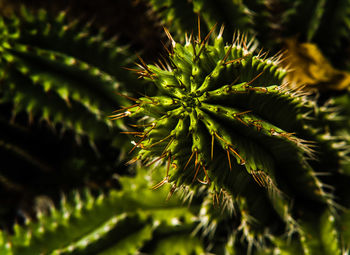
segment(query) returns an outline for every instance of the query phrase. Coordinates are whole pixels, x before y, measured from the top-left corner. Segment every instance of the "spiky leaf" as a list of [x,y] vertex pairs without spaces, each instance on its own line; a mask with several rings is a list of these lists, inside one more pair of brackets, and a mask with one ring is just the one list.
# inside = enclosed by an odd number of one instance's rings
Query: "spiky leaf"
[[[48,212],[38,212],[36,221],[28,220],[25,226],[15,225],[15,232],[12,236],[1,231],[1,249],[6,250],[6,254],[85,254],[89,253],[110,254],[134,254],[145,249],[145,251],[156,248],[159,254],[164,254],[164,246],[168,242],[184,242],[184,236],[189,237],[195,221],[195,207],[181,206],[181,201],[177,195],[173,196],[169,201],[165,201],[169,188],[158,192],[150,189],[150,177],[145,175],[144,169],[138,169],[137,177],[121,177],[120,182],[123,190],[113,190],[106,195],[95,197],[88,192],[81,193],[77,192],[62,200],[61,206],[57,208],[50,206]],[[202,243],[198,240],[191,249],[203,252]],[[164,235],[159,242],[159,235]]]
[[91,24],[85,25],[76,20],[69,22],[64,11],[56,17],[52,17],[42,10],[35,14],[30,12],[23,8],[21,16],[9,18],[1,17],[0,22],[1,39],[0,47],[1,57],[0,61],[1,99],[2,103],[8,102],[14,104],[13,115],[23,112],[28,113],[31,121],[35,116],[54,124],[61,124],[65,128],[74,130],[78,135],[87,135],[93,140],[109,133],[112,125],[108,117],[113,108],[124,100],[114,93],[118,90],[122,91],[125,84],[133,80],[123,67],[127,67],[132,60],[124,46],[119,46],[114,38],[107,40],[102,31],[94,29]]

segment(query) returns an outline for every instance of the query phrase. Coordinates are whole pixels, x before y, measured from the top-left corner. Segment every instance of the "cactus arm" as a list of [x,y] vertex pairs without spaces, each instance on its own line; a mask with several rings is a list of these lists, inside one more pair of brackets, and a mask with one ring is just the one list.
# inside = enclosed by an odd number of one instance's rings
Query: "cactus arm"
[[196,17],[195,13],[193,13],[193,3],[189,2],[185,0],[176,1],[170,0],[165,1],[153,0],[148,1],[153,10],[158,13],[162,21],[166,24],[173,24],[174,28],[181,34],[185,33],[191,29],[195,23]]
[[[349,42],[350,20],[350,3],[348,0],[336,1],[338,2],[331,1],[327,1],[325,6],[325,10],[321,21],[320,28],[315,32],[314,40],[319,46],[326,55],[332,59],[335,66],[341,66],[341,64],[338,64],[335,59],[337,54],[342,51],[344,41]],[[323,34],[326,30],[330,32],[327,37]]]
[[151,239],[152,238],[153,230],[151,226],[145,226],[145,227],[131,235],[124,238],[116,244],[102,252],[98,253],[100,255],[105,255],[124,254],[135,254],[141,249],[145,242]]
[[173,237],[164,239],[159,242],[152,252],[152,254],[159,255],[164,255],[166,254],[175,255],[200,254],[205,254],[205,250],[204,250],[200,241],[197,237],[178,234],[179,235],[174,235]]
[[[8,250],[14,254],[37,254],[45,252],[47,254],[84,254],[88,252],[106,254],[114,254],[117,250],[123,254],[130,254],[143,249],[146,243],[151,242],[158,243],[152,237],[168,229],[170,237],[175,229],[180,233],[188,235],[193,228],[195,208],[178,207],[181,201],[177,195],[167,202],[165,200],[169,188],[158,192],[149,189],[149,178],[144,175],[146,171],[139,169],[138,174],[135,178],[129,177],[123,177],[119,180],[124,189],[118,191],[113,190],[107,195],[101,195],[96,198],[86,191],[83,195],[77,192],[71,197],[63,199],[60,208],[50,207],[49,213],[37,212],[38,221],[28,221],[24,227],[16,224],[14,228],[14,235],[9,235],[4,232],[0,233],[4,240],[0,249]],[[176,234],[172,238],[177,239]],[[162,239],[166,243],[166,238]]]
[[328,211],[326,211],[319,217],[311,216],[313,219],[309,217],[302,222],[300,222],[301,230],[300,234],[302,238],[300,238],[303,248],[305,255],[320,254],[341,254],[338,230],[336,227],[335,220],[334,216]]
[[[176,36],[176,39],[181,40],[183,39],[182,35],[191,30],[196,22],[198,15],[200,16],[201,23],[198,28],[203,35],[209,32],[210,30],[216,23],[225,24],[228,30],[232,33],[236,30],[239,29],[246,32],[252,29],[252,16],[251,12],[242,1],[230,1],[222,0],[215,2],[215,4],[210,1],[204,0],[197,0],[189,2],[187,1],[176,1],[172,0],[166,1],[160,1],[150,0],[149,2],[151,6],[161,17],[165,21],[165,25],[171,26]],[[233,39],[227,37],[228,40]]]
[[[79,135],[89,135],[92,141],[103,134],[108,133],[112,123],[107,116],[117,104],[126,103],[123,98],[113,92],[117,89],[123,92],[123,86],[133,80],[127,71],[121,68],[111,68],[111,66],[122,66],[127,67],[133,60],[128,56],[126,47],[120,45],[114,40],[106,41],[102,31],[96,31],[89,25],[85,26],[76,20],[69,22],[66,17],[66,13],[62,12],[55,18],[49,16],[45,11],[41,10],[36,15],[23,8],[21,16],[9,18],[2,17],[0,28],[3,35],[0,48],[1,53],[1,80],[2,102],[14,103],[14,115],[26,110],[29,116],[41,118],[56,125],[62,124],[64,128],[76,130]],[[120,126],[120,120],[115,123]]]

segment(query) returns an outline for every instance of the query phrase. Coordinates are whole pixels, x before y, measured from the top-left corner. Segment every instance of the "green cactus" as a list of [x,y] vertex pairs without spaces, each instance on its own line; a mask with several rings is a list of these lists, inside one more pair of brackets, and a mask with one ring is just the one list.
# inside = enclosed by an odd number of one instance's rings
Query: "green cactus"
[[28,113],[30,120],[37,117],[55,125],[60,124],[65,129],[72,129],[79,135],[88,135],[93,140],[109,133],[113,123],[108,119],[108,115],[116,105],[123,102],[123,98],[119,97],[114,91],[122,91],[125,84],[132,81],[138,84],[122,67],[127,67],[133,60],[128,53],[126,47],[118,46],[114,38],[106,40],[102,30],[96,32],[89,25],[81,25],[78,20],[68,21],[64,11],[55,18],[50,17],[43,9],[36,14],[29,12],[22,8],[22,17],[1,18],[0,23],[1,38],[0,49],[0,57],[1,103],[8,102],[14,104],[13,113],[15,115],[23,111]]
[[332,62],[336,67],[349,70],[349,60],[348,50],[344,50],[347,46],[349,42],[349,35],[350,27],[349,23],[350,11],[350,0],[334,1],[321,0],[307,1],[292,1],[288,0],[262,1],[252,1],[248,0],[238,1],[225,1],[213,2],[204,0],[186,1],[160,1],[148,0],[152,8],[161,16],[163,23],[170,27],[172,32],[174,33],[175,39],[181,41],[185,33],[192,31],[195,25],[196,15],[200,15],[202,23],[202,32],[207,33],[215,23],[224,24],[228,29],[225,39],[230,40],[229,36],[236,30],[253,33],[257,38],[262,46],[274,52],[278,52],[283,46],[283,39],[293,37],[297,38],[302,42],[309,42],[316,43],[322,51]]
[[[223,191],[228,192],[241,215],[233,219],[241,227],[242,233],[249,247],[256,246],[269,235],[274,236],[284,228],[289,234],[298,233],[300,237],[308,227],[301,224],[304,220],[299,211],[312,212],[316,220],[324,211],[333,211],[337,201],[333,199],[333,194],[328,190],[329,180],[317,177],[319,172],[327,171],[335,175],[339,175],[337,167],[346,149],[339,140],[325,133],[329,124],[337,118],[330,114],[328,108],[318,108],[316,103],[296,91],[289,90],[282,82],[287,71],[279,67],[280,55],[269,59],[261,51],[256,54],[254,41],[246,41],[246,36],[236,36],[232,44],[225,46],[222,36],[223,27],[210,45],[209,37],[213,30],[204,38],[187,38],[185,46],[175,42],[167,31],[172,47],[169,51],[169,59],[166,63],[160,62],[156,65],[146,65],[142,59],[138,73],[157,87],[160,93],[156,96],[133,99],[134,104],[121,109],[115,114],[115,119],[128,116],[140,119],[139,131],[129,131],[136,137],[132,151],[138,150],[137,155],[132,161],[141,160],[148,166],[162,160],[167,166],[165,177],[155,188],[169,182],[177,186],[190,185],[195,189],[204,184],[217,196]],[[316,244],[322,245],[321,241]]]
[[[338,109],[339,112],[337,116],[339,120],[331,126],[332,133],[333,133],[342,140],[343,143],[347,145],[350,143],[350,117],[349,119],[350,113],[350,93],[346,92],[345,94],[332,97],[328,102],[332,107]],[[350,175],[350,160],[346,153],[342,161],[340,162],[341,166],[339,171],[346,175]],[[347,204],[350,205],[349,201],[347,201]],[[348,145],[347,147],[348,151],[349,149]]]
[[124,67],[130,66],[134,58],[129,52],[128,47],[121,45],[115,38],[109,39],[104,34],[102,29],[98,29],[92,24],[85,25],[77,20],[69,20],[65,11],[54,17],[43,10],[31,13],[25,8],[21,8],[21,15],[8,17],[0,17],[0,148],[2,163],[0,178],[1,193],[13,198],[0,212],[2,225],[6,215],[17,211],[19,207],[28,207],[33,198],[39,194],[47,194],[56,198],[60,191],[65,191],[88,183],[92,186],[105,184],[114,172],[120,170],[120,158],[123,150],[127,150],[124,137],[119,134],[123,125],[121,121],[113,123],[108,117],[116,107],[126,101],[116,93],[123,92],[127,84],[132,83],[137,87],[138,81]]
[[[60,189],[66,193],[73,187],[88,186],[87,192],[77,192],[62,200],[62,205],[43,204],[35,217],[26,217],[26,222],[12,225],[1,217],[1,223],[11,231],[0,230],[0,253],[9,254],[250,254],[347,254],[350,248],[349,150],[348,95],[336,96],[322,92],[319,98],[288,88],[287,71],[280,66],[281,56],[270,57],[256,49],[258,43],[274,52],[278,51],[287,37],[292,37],[297,53],[301,51],[300,42],[306,41],[340,69],[348,68],[348,54],[344,49],[349,40],[349,0],[339,1],[220,1],[194,0],[168,1],[148,0],[150,7],[172,31],[176,40],[164,29],[170,41],[166,50],[170,55],[150,66],[140,57],[137,72],[143,79],[137,80],[126,71],[134,59],[127,49],[114,40],[108,40],[102,31],[91,25],[85,26],[78,21],[71,20],[63,13],[53,19],[44,11],[30,13],[23,9],[20,16],[0,19],[0,28],[0,155],[6,158],[0,173],[1,202],[4,196],[14,197],[13,192],[22,194],[22,200],[44,193],[55,198]],[[148,168],[136,168],[136,177],[120,177],[108,181],[114,172],[128,174],[135,169],[131,167],[120,167],[120,161],[128,157],[119,151],[129,151],[135,155],[128,163],[141,160]],[[312,53],[298,56],[312,64],[303,71],[313,77],[313,70],[320,70],[318,62],[327,67],[322,57],[313,62]],[[331,88],[341,72],[334,72],[334,80],[325,71],[324,75]],[[143,24],[136,33],[147,40],[147,25]],[[133,138],[133,147],[118,133],[122,130]],[[97,183],[98,189],[109,190],[108,195],[93,196]],[[225,33],[215,31],[216,24],[225,23]],[[20,214],[33,210],[17,206],[13,210]],[[194,200],[187,206],[182,205],[181,191],[184,197]],[[237,31],[254,32],[257,40],[248,36]],[[65,134],[61,138],[50,127]],[[124,126],[126,116],[131,127]],[[156,173],[153,179],[145,171]],[[29,117],[30,127],[23,119]],[[0,213],[9,208],[5,205]]]
[[[117,178],[123,188],[119,190],[112,190],[106,195],[102,194],[97,197],[93,196],[89,191],[72,193],[72,195],[62,199],[60,207],[56,208],[49,204],[43,207],[41,211],[37,211],[37,221],[27,220],[24,226],[14,225],[14,234],[10,235],[3,231],[1,232],[0,245],[1,254],[8,255],[45,254],[135,254],[140,251],[152,254],[191,254],[192,250],[198,254],[205,252],[200,239],[190,236],[196,220],[195,214],[197,209],[193,206],[189,207],[182,205],[182,200],[176,194],[169,200],[165,201],[169,188],[156,192],[150,189],[150,176],[142,169],[138,169],[136,177],[123,177]],[[185,240],[188,245],[182,245]],[[173,247],[169,250],[170,243]]]
[[[166,1],[152,0],[148,0],[151,8],[159,14],[163,23],[168,27],[170,27],[172,32],[174,32],[177,40],[183,40],[183,35],[193,30],[198,18],[202,19],[201,26],[197,28],[204,34],[208,33],[213,26],[217,23],[226,24],[227,35],[230,36],[234,31],[238,30],[247,32],[251,31],[253,23],[252,13],[250,11],[241,1],[234,0],[234,1],[221,0],[215,2],[207,0],[198,0],[188,1],[184,0],[178,1],[170,0]],[[224,39],[232,39],[228,37]]]

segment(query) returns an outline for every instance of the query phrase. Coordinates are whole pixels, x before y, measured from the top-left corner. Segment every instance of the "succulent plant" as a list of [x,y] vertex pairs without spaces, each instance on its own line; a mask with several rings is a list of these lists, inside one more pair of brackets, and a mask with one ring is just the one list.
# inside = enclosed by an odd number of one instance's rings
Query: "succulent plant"
[[1,40],[0,47],[1,57],[0,62],[1,98],[2,103],[8,102],[13,104],[13,115],[23,112],[28,113],[30,120],[37,117],[55,125],[60,124],[65,129],[73,129],[79,135],[87,135],[93,140],[108,133],[112,125],[107,116],[118,103],[124,99],[118,96],[115,91],[123,91],[123,86],[127,83],[134,80],[123,67],[127,67],[133,60],[127,52],[126,47],[119,47],[114,37],[107,41],[103,34],[103,30],[97,31],[89,25],[80,24],[78,20],[68,21],[65,12],[60,13],[57,17],[52,17],[43,10],[33,13],[23,8],[21,16],[9,18],[1,17],[0,24]]
[[166,30],[172,46],[169,50],[169,59],[154,65],[148,65],[140,58],[138,74],[157,86],[159,93],[155,96],[146,96],[139,98],[129,98],[135,103],[116,111],[114,117],[118,119],[125,117],[139,118],[138,130],[126,132],[137,137],[130,152],[137,151],[137,155],[130,161],[141,160],[148,166],[160,161],[165,162],[167,168],[164,179],[153,188],[157,188],[168,182],[173,183],[175,187],[190,185],[195,190],[202,185],[206,185],[213,193],[213,197],[218,200],[222,192],[227,192],[239,212],[239,216],[234,218],[241,227],[244,238],[250,247],[269,236],[286,231],[290,236],[297,233],[302,237],[308,226],[302,224],[309,213],[313,212],[315,219],[321,219],[323,212],[333,212],[337,202],[328,186],[331,180],[321,179],[318,175],[325,171],[338,176],[338,165],[346,149],[341,142],[328,134],[324,135],[333,117],[327,108],[319,108],[315,102],[299,92],[290,90],[282,81],[287,71],[279,67],[281,55],[267,58],[265,53],[257,52],[254,40],[248,41],[245,35],[236,35],[232,44],[225,45],[222,35],[223,26],[210,44],[209,39],[214,27],[204,39],[199,33],[197,38],[186,38],[186,45],[175,42]]
[[[152,191],[149,187],[151,178],[144,169],[139,169],[136,177],[119,177],[118,180],[122,186],[121,190],[110,190],[108,194],[101,194],[96,197],[87,190],[83,192],[74,192],[70,195],[62,198],[61,205],[57,208],[48,202],[37,213],[37,220],[27,219],[24,227],[18,224],[14,225],[14,234],[10,235],[4,231],[0,231],[0,253],[6,255],[45,254],[134,254],[145,251],[149,254],[190,254],[194,252],[198,254],[204,252],[204,248],[199,238],[191,236],[191,232],[195,226],[196,219],[195,214],[197,210],[195,206],[189,207],[182,205],[181,198],[175,195],[166,202],[167,189],[157,192]],[[175,246],[169,250],[169,245]]]
[[196,0],[190,1],[182,0],[178,1],[170,0],[166,1],[152,0],[147,0],[151,7],[161,18],[161,22],[165,24],[166,26],[171,28],[175,35],[177,40],[183,40],[183,35],[193,30],[198,19],[201,19],[201,27],[197,27],[199,31],[206,34],[216,23],[225,24],[228,31],[229,32],[223,36],[230,36],[235,30],[246,31],[244,32],[251,31],[253,23],[252,13],[251,12],[242,1],[234,1],[220,0],[215,2],[207,0]]
[[[153,14],[158,13],[161,23],[171,27],[175,40],[165,28],[170,43],[165,47],[168,56],[150,66],[142,58],[149,58],[153,51],[139,57],[139,69],[135,70],[142,79],[137,80],[127,71],[135,57],[115,39],[109,39],[103,31],[90,24],[86,26],[63,13],[53,18],[43,10],[32,13],[23,8],[20,16],[0,17],[0,154],[4,159],[0,174],[0,201],[10,200],[13,213],[21,216],[13,227],[2,215],[10,206],[1,206],[1,227],[11,230],[0,230],[0,253],[9,254],[232,254],[346,254],[350,251],[349,128],[348,117],[349,94],[342,95],[349,75],[341,69],[348,69],[349,1],[258,1],[148,0]],[[310,78],[314,87],[337,88],[340,97],[322,92],[320,98],[289,87],[286,66],[293,64],[303,71],[294,73],[296,82]],[[67,194],[70,188],[87,186],[86,192],[75,192],[63,199],[60,207],[49,199],[42,201],[36,217],[24,216],[33,211],[30,207],[45,194],[55,201],[60,190]],[[129,33],[143,37],[138,43],[148,42],[148,31],[157,26],[143,23],[123,9],[129,18],[135,23]],[[292,58],[285,60],[278,54],[271,57],[257,48],[258,43],[276,53],[284,43],[292,42]],[[120,159],[127,161],[123,150],[133,154],[129,163],[141,160],[146,168],[120,167]],[[181,190],[185,197],[194,199],[187,207],[182,205]],[[114,18],[114,12],[103,2],[98,5]],[[257,39],[238,33],[237,30],[253,32]],[[225,29],[215,32],[216,23],[225,23]],[[132,146],[120,132],[133,136]],[[119,174],[129,174],[136,169],[136,177],[120,177]],[[98,189],[109,193],[96,197],[94,192]],[[149,172],[156,173],[156,179],[150,177]],[[110,179],[114,171],[116,179]],[[106,25],[107,16],[101,23]]]
[[[44,10],[32,12],[23,7],[20,14],[7,17],[0,16],[0,152],[2,160],[0,175],[1,196],[7,205],[1,211],[1,225],[9,226],[18,213],[19,208],[31,208],[30,202],[35,196],[44,194],[58,198],[60,192],[89,183],[93,186],[105,184],[114,172],[119,169],[121,151],[127,150],[120,131],[123,124],[119,122],[111,122],[108,116],[114,108],[124,102],[124,98],[117,95],[118,91],[122,92],[126,84],[132,83],[137,87],[138,82],[123,67],[129,67],[134,58],[129,52],[127,47],[116,40],[105,36],[103,29],[98,29],[92,24],[84,24],[77,20],[68,19],[66,10],[53,17]],[[10,214],[10,221],[5,217]]]
[[[348,45],[350,40],[349,35],[350,28],[349,24],[350,4],[349,0],[333,1],[295,1],[285,0],[261,1],[263,0],[253,1],[248,0],[238,1],[223,1],[213,2],[205,0],[181,1],[163,1],[147,0],[153,10],[161,17],[161,21],[168,27],[170,27],[175,39],[181,42],[184,34],[192,31],[195,26],[196,15],[200,16],[202,23],[201,32],[206,34],[215,23],[224,24],[229,32],[223,37],[227,40],[231,40],[230,35],[236,30],[253,33],[262,46],[272,52],[277,52],[285,47],[284,40],[292,37],[302,43],[314,43],[336,68],[349,70],[349,52]],[[317,76],[317,71],[312,73]]]

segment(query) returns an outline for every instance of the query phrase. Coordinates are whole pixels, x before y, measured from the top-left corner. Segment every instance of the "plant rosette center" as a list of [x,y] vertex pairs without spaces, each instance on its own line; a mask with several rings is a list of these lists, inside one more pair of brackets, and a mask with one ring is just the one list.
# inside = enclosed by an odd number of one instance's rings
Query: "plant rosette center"
[[200,107],[201,103],[200,100],[196,94],[197,93],[190,93],[187,95],[186,93],[181,99],[181,103],[183,108],[188,111],[190,111],[192,110],[188,108],[193,108]]
[[167,165],[164,179],[156,188],[169,181],[178,185],[196,183],[208,184],[215,183],[215,189],[228,188],[234,193],[237,185],[244,190],[247,182],[266,187],[274,187],[276,179],[276,169],[284,165],[287,159],[291,167],[301,165],[304,159],[312,153],[305,141],[294,132],[304,126],[302,115],[309,110],[304,104],[304,98],[294,94],[282,84],[286,71],[279,67],[280,55],[268,59],[265,53],[260,52],[256,54],[256,46],[253,40],[248,41],[246,36],[235,36],[231,44],[225,45],[222,38],[223,28],[210,45],[209,38],[213,30],[203,39],[186,38],[186,44],[182,45],[175,42],[166,30],[173,47],[168,50],[169,58],[154,65],[148,65],[140,58],[138,74],[157,86],[157,96],[145,96],[138,99],[130,98],[135,103],[119,110],[112,116],[116,119],[129,116],[138,120],[137,131],[123,132],[135,136],[134,146],[131,151],[137,151],[137,155],[131,162],[141,160],[148,166],[165,161]]

